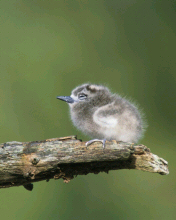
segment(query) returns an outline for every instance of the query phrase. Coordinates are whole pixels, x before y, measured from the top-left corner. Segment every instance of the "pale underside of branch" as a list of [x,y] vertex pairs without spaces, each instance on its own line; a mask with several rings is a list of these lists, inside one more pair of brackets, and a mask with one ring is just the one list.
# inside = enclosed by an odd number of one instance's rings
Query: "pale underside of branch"
[[141,170],[164,175],[169,174],[168,165],[167,161],[150,152],[150,149],[143,145],[135,145],[132,143],[127,143],[112,141],[106,141],[105,148],[103,148],[101,142],[96,142],[86,147],[85,142],[77,140],[76,136],[69,136],[60,138],[48,139],[43,141],[23,142],[18,142],[14,141],[1,144],[0,147],[0,188],[4,188],[23,185],[27,190],[32,190],[33,186],[31,183],[43,180],[56,179],[62,178],[66,183],[78,175],[86,175],[90,173],[98,174],[100,172],[107,172],[111,170],[128,169],[132,169]]

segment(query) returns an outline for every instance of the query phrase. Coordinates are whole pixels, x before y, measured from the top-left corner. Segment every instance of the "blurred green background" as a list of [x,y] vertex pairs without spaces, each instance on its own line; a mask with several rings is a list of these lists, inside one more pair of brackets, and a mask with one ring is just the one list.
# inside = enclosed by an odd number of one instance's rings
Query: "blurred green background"
[[168,161],[170,174],[166,176],[139,171],[131,170],[111,171],[108,175],[103,173],[96,175],[79,176],[67,184],[60,180],[52,180],[35,183],[33,191],[29,192],[22,187],[14,187],[7,189],[1,189],[0,206],[1,219],[14,220],[22,219],[35,220],[56,219],[63,220],[67,219],[84,220],[93,219],[97,220],[116,219],[142,219],[167,220],[175,219],[176,213],[176,176],[175,172],[176,160],[176,134],[175,130],[176,124],[176,44],[176,1],[154,0],[103,0],[98,1],[92,0],[60,0],[34,0],[2,0],[0,4],[1,24],[1,60],[0,84],[1,104],[0,112],[1,128],[0,142],[15,141],[31,141],[77,134],[79,138],[85,140],[90,139],[74,128],[69,118],[67,105],[55,99],[57,95],[69,95],[74,87],[85,82],[102,83],[110,87],[113,92],[117,92],[139,103],[145,113],[149,126],[144,138],[140,142],[150,148],[152,152]]

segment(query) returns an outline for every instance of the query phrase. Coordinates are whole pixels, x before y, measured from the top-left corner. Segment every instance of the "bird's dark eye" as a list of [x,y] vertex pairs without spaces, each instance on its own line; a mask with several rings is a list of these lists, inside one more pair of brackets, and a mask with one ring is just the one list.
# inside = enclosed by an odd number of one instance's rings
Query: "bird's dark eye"
[[83,93],[80,93],[78,96],[79,100],[82,100],[86,99],[87,95]]

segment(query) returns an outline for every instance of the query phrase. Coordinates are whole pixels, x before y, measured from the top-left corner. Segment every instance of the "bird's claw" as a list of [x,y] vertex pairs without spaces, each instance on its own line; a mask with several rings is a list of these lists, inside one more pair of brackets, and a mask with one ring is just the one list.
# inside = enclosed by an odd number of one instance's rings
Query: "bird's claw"
[[87,147],[93,143],[96,142],[101,142],[103,144],[103,148],[105,148],[105,145],[106,139],[101,140],[99,139],[94,139],[86,142],[86,147]]

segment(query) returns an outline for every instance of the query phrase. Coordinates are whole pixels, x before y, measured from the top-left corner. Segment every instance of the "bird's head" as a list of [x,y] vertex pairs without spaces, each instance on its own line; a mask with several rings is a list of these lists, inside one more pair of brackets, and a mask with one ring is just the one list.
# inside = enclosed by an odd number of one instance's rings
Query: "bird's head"
[[71,108],[75,107],[75,106],[79,107],[78,106],[82,107],[83,106],[90,106],[92,107],[101,106],[110,102],[112,95],[108,89],[108,88],[105,87],[101,85],[89,84],[84,84],[77,87],[72,91],[70,96],[58,96],[57,99],[59,99],[68,103]]

